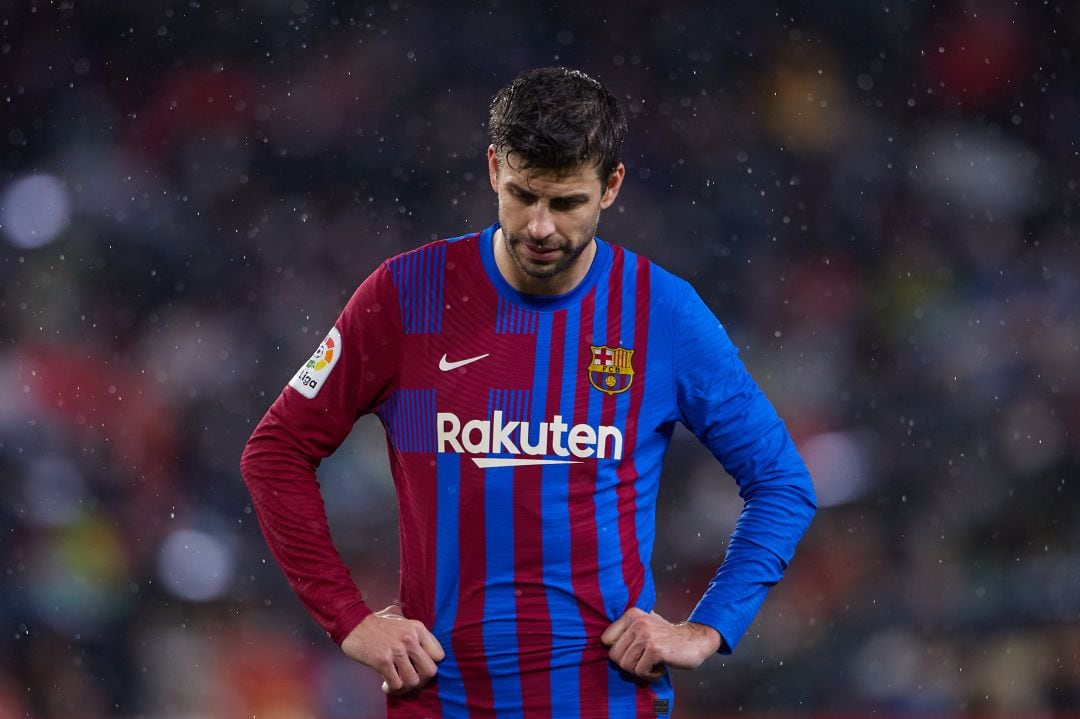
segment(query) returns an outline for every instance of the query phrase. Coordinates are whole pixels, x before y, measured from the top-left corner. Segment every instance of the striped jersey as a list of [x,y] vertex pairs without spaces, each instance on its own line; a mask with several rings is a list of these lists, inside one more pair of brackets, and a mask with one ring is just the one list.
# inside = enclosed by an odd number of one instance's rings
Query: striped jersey
[[402,613],[427,625],[447,652],[434,682],[408,696],[387,698],[389,717],[666,717],[674,704],[670,680],[638,681],[612,664],[599,638],[605,628],[631,606],[651,611],[656,596],[650,561],[655,539],[655,512],[662,462],[676,421],[691,429],[736,480],[745,503],[722,563],[689,619],[714,627],[724,639],[722,651],[732,651],[762,603],[767,589],[779,580],[816,508],[810,478],[782,422],[745,369],[723,328],[689,284],[627,249],[599,240],[588,274],[571,292],[556,296],[531,296],[512,289],[497,269],[493,251],[495,225],[479,233],[435,242],[386,261],[361,284],[312,358],[297,373],[255,429],[240,464],[268,544],[307,610],[339,644],[370,611],[333,546],[314,472],[320,460],[338,448],[360,415],[374,412],[385,426],[390,465],[398,497]]

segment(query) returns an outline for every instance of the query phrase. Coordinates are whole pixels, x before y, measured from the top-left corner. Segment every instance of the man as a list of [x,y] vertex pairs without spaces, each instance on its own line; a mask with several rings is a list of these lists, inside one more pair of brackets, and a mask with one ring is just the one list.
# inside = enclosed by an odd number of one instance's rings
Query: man
[[[600,214],[616,200],[626,172],[618,158],[626,123],[618,103],[598,82],[575,70],[550,68],[526,71],[498,93],[491,107],[488,170],[498,201],[498,223],[479,233],[436,242],[386,261],[362,283],[315,354],[299,371],[254,431],[241,465],[268,543],[304,605],[346,654],[382,675],[390,717],[572,716],[653,717],[669,715],[673,698],[667,667],[694,668],[714,652],[731,652],[785,568],[816,507],[810,479],[780,419],[750,378],[721,326],[690,286],[640,256],[594,237]],[[651,612],[656,595],[649,564],[655,536],[655,508],[662,460],[677,420],[689,427],[737,480],[745,505],[721,566],[688,621],[673,624]],[[400,605],[372,614],[333,548],[315,476],[316,465],[342,442],[359,415],[374,411],[384,424],[398,500],[401,541]]]

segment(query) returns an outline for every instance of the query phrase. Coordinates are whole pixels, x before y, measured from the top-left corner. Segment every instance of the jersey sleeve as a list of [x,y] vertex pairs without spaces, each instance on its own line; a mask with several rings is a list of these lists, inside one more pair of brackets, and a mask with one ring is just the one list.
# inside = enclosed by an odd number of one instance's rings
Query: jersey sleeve
[[732,651],[757,613],[769,588],[780,580],[816,510],[816,500],[809,473],[781,419],[748,372],[722,325],[688,284],[675,323],[674,367],[680,418],[736,480],[744,504],[723,561],[689,620],[714,627],[723,637],[721,652]]
[[302,366],[257,425],[241,456],[241,474],[250,492],[261,529],[271,551],[305,608],[338,644],[371,612],[332,543],[316,470],[322,459],[334,452],[350,432],[355,421],[384,402],[395,384],[400,365],[401,325],[396,293],[385,263],[360,285],[311,359]]

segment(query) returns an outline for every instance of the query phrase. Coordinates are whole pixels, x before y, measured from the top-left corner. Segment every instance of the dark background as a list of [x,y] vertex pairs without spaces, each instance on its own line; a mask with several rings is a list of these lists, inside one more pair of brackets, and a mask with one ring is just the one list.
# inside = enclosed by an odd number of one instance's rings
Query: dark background
[[[253,424],[323,336],[354,287],[386,256],[490,225],[496,213],[484,166],[487,102],[524,67],[565,63],[597,76],[623,101],[630,120],[625,187],[598,232],[691,280],[742,348],[744,359],[786,420],[813,474],[822,507],[793,564],[734,656],[713,658],[696,673],[677,673],[677,716],[1048,716],[1080,709],[1080,442],[1080,288],[1077,270],[1080,9],[1070,2],[854,2],[718,3],[716,9],[672,9],[669,3],[320,3],[313,0],[50,2],[0,3],[0,717],[371,717],[383,712],[376,675],[348,662],[301,610],[263,544],[236,464]],[[687,433],[678,433],[667,461],[654,562],[662,614],[684,618],[719,562],[740,505],[730,480]],[[397,586],[396,517],[380,425],[367,417],[320,473],[339,547],[375,607],[391,603]]]

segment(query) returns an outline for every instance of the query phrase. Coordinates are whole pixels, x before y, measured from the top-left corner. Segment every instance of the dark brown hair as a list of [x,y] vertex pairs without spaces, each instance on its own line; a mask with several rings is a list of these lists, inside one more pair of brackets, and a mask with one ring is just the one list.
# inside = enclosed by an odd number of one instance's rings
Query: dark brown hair
[[489,125],[491,141],[502,163],[512,154],[520,160],[519,169],[540,169],[558,172],[572,170],[587,163],[595,166],[602,183],[606,182],[619,164],[621,147],[627,128],[625,116],[616,98],[596,80],[579,71],[561,67],[549,67],[524,71],[497,93],[491,104]]

